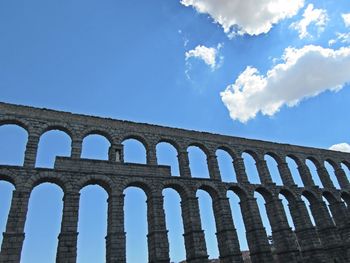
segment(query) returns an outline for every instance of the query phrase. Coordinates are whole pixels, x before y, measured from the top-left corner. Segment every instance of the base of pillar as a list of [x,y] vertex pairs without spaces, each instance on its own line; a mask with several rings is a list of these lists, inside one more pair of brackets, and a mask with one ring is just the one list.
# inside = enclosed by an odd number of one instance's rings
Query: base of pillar
[[25,233],[11,232],[4,232],[3,235],[3,240],[1,248],[0,257],[0,263],[16,263],[20,262],[21,253],[22,249],[23,242],[25,237]]
[[56,263],[74,263],[76,262],[77,254],[77,242],[78,232],[61,232],[58,237],[58,243],[56,259]]
[[242,256],[242,254],[238,254],[240,255],[229,255],[222,257],[220,257],[220,263],[242,263],[244,262]]
[[154,261],[149,261],[149,263],[169,263],[170,262],[170,258],[168,259],[162,259]]
[[186,263],[209,263],[209,259],[208,261],[209,256],[205,256],[207,257],[201,257],[189,259],[186,259]]
[[250,256],[252,263],[269,263],[274,262],[273,256],[272,256],[271,252],[255,252],[257,253],[252,253]]

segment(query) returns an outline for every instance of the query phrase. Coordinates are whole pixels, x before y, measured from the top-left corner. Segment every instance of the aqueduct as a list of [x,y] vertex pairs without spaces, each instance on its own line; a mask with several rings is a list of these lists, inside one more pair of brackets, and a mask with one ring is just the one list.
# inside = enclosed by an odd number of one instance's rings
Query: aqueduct
[[[220,259],[224,263],[243,262],[242,255],[233,219],[235,212],[231,211],[226,191],[234,191],[239,197],[251,259],[255,263],[286,262],[350,262],[350,186],[343,166],[350,168],[350,154],[320,149],[268,142],[207,133],[82,115],[4,103],[0,103],[0,125],[15,124],[25,129],[28,135],[23,166],[0,165],[0,180],[8,181],[15,186],[0,253],[0,262],[20,262],[21,252],[25,236],[24,231],[29,198],[33,188],[44,182],[51,182],[60,185],[64,192],[64,200],[62,218],[56,257],[56,262],[64,263],[77,262],[77,231],[79,204],[79,192],[85,185],[98,184],[108,192],[108,220],[106,242],[106,262],[126,263],[124,217],[124,189],[130,186],[137,186],[143,189],[147,196],[148,246],[149,263],[170,262],[169,247],[163,204],[162,190],[169,187],[174,189],[180,194],[186,254],[186,263],[208,263],[208,255],[200,218],[198,201],[195,194],[198,189],[205,189],[212,197]],[[71,138],[71,157],[57,157],[53,169],[35,168],[39,140],[42,134],[51,130],[60,130],[66,132]],[[104,136],[110,141],[109,157],[106,161],[85,159],[81,157],[83,139],[90,134],[99,134]],[[167,142],[174,146],[177,152],[180,176],[171,176],[170,167],[157,164],[156,145],[161,142]],[[192,178],[187,149],[191,146],[198,146],[206,155],[210,178]],[[133,138],[142,142],[146,150],[146,164],[133,164],[124,162],[123,140]],[[237,182],[224,182],[221,177],[216,154],[217,149],[223,149],[232,156]],[[258,191],[265,199],[268,218],[272,227],[273,251],[265,231],[254,195]],[[249,181],[242,157],[242,153],[248,153],[254,158],[261,182],[255,185]],[[283,185],[278,185],[273,181],[265,160],[264,155],[272,156],[276,160]],[[304,187],[297,186],[286,161],[287,156],[296,162]],[[295,228],[294,232],[289,226],[285,211],[279,198],[280,193],[286,197]],[[310,159],[315,165],[323,187],[316,186],[305,161]],[[325,166],[325,161],[332,165],[340,189],[336,188]],[[313,227],[303,196],[308,199],[315,222]],[[329,202],[329,213],[325,199]]]

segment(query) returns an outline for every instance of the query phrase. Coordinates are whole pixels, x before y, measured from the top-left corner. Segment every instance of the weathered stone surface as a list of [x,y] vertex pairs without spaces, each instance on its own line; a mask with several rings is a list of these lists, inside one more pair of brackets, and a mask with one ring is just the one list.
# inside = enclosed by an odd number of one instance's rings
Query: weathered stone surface
[[[350,186],[340,163],[350,166],[350,154],[320,149],[268,142],[153,125],[108,119],[10,104],[0,103],[0,125],[16,123],[28,131],[28,139],[23,166],[0,165],[0,180],[5,180],[14,184],[15,188],[0,253],[0,262],[8,263],[20,262],[21,251],[25,236],[24,227],[30,193],[35,186],[43,182],[52,182],[61,186],[64,191],[64,200],[63,213],[56,258],[56,262],[76,262],[77,242],[77,230],[79,207],[80,189],[89,184],[98,184],[105,188],[108,193],[108,226],[106,240],[106,262],[125,263],[124,198],[123,191],[130,186],[140,186],[147,194],[149,263],[169,262],[169,246],[163,204],[162,190],[170,187],[180,193],[187,263],[203,263],[214,262],[209,260],[201,222],[196,190],[205,189],[212,196],[220,257],[220,262],[231,263],[254,262],[252,263],[271,262],[306,262],[310,263],[329,262],[350,262]],[[53,169],[35,168],[38,145],[41,134],[53,129],[63,130],[72,138],[71,157],[57,157]],[[99,134],[105,136],[111,143],[108,155],[108,161],[81,159],[83,139],[90,134]],[[227,196],[228,189],[234,191],[239,197],[250,251],[242,254],[239,248],[237,233],[231,217],[236,215],[231,211]],[[187,149],[191,145],[199,146],[206,153],[210,179],[191,178]],[[170,142],[176,149],[178,154],[180,177],[175,177],[170,175],[170,167],[157,164],[156,146],[160,142]],[[130,137],[141,141],[146,148],[147,164],[135,164],[125,163],[122,142]],[[236,172],[238,183],[228,183],[222,182],[215,153],[217,149],[225,149],[233,158],[233,165]],[[250,152],[255,159],[261,182],[259,185],[249,183],[247,173],[241,156],[242,152]],[[267,237],[254,196],[255,191],[261,193],[265,199],[268,216],[272,229],[272,243]],[[273,156],[276,160],[284,185],[278,186],[272,182],[271,176],[264,160],[265,153]],[[297,187],[286,161],[287,156],[292,157],[296,162],[305,187]],[[320,177],[325,188],[315,186],[310,173],[305,163],[306,158],[314,160]],[[287,198],[295,227],[294,232],[289,228],[284,210],[278,196],[281,193]],[[331,163],[342,189],[336,189],[323,166],[324,160]],[[304,203],[301,198],[302,194],[309,199],[316,224],[312,225]],[[326,197],[329,203],[333,218],[329,214],[322,197]]]

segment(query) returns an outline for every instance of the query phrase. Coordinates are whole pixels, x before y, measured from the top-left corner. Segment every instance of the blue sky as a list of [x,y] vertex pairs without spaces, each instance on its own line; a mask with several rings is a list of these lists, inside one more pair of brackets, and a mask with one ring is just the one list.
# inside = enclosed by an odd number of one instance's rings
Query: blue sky
[[[254,1],[174,0],[128,1],[108,0],[46,1],[42,0],[24,1],[13,0],[0,2],[0,101],[149,123],[280,142],[325,148],[342,143],[334,149],[350,150],[350,131],[348,102],[350,98],[350,5],[347,0],[329,1],[278,0]],[[22,262],[34,262],[36,248],[40,250],[42,243],[51,244],[50,255],[35,262],[48,262],[54,258],[54,242],[59,230],[59,220],[50,219],[52,214],[60,215],[60,205],[51,207],[49,203],[40,204],[43,195],[59,204],[63,195],[56,186],[42,184],[33,195],[32,208],[29,212],[29,225]],[[12,127],[0,127],[1,143],[6,145],[0,151],[0,163],[20,163],[24,143],[20,143],[23,134]],[[62,133],[54,132],[47,136],[47,144],[43,143],[39,162],[43,166],[51,166],[55,155],[69,155],[69,143]],[[129,262],[147,262],[145,239],[138,239],[132,229],[140,227],[139,233],[146,233],[145,224],[139,224],[129,219],[126,225],[131,240],[140,240],[140,246],[128,252]],[[84,203],[108,198],[102,190],[92,186],[83,190],[82,210],[83,218],[89,218],[89,209],[84,207]],[[35,227],[37,219],[32,211],[49,211],[47,219],[47,228],[52,242],[41,241]],[[87,144],[86,157],[105,158],[107,143],[100,138],[92,138]],[[127,189],[126,205],[139,207],[138,212],[145,213],[144,194],[136,189]],[[94,222],[82,221],[85,231],[80,231],[82,238],[86,235],[90,224],[102,226],[95,235],[103,236],[104,219],[96,218]],[[81,250],[80,262],[86,262],[93,257],[87,241]],[[172,248],[172,259],[177,262],[185,257],[183,247]],[[181,244],[179,221],[169,224],[176,227],[169,235],[174,235],[175,244]],[[137,146],[130,142],[130,161],[142,161],[142,154],[137,157]],[[175,193],[167,193],[169,206],[178,207],[178,198]],[[210,257],[218,257],[213,236],[208,246]],[[163,163],[174,163],[174,154],[164,151]],[[7,208],[0,203],[2,227],[4,227]],[[215,232],[211,214],[208,220],[206,233]],[[103,261],[103,247],[101,243],[94,262]],[[8,204],[10,188],[7,184],[2,199]],[[224,155],[225,168],[221,169],[229,174],[232,167]],[[205,193],[199,193],[203,202],[209,202]],[[174,215],[168,218],[180,218],[178,210],[174,209]],[[193,152],[194,158],[201,158],[201,154]],[[133,212],[127,210],[131,219]]]

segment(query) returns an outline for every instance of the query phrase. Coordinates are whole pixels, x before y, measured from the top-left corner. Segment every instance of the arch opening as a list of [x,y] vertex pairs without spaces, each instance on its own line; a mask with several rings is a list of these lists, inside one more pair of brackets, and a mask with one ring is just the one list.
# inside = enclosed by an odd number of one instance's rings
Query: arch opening
[[254,198],[255,196],[258,207],[261,219],[266,232],[267,236],[269,242],[272,247],[274,246],[272,236],[272,228],[269,220],[267,211],[265,203],[266,203],[266,201],[264,197],[260,192],[256,191],[254,193]]
[[147,157],[146,148],[142,142],[140,140],[136,139],[127,139],[122,142],[122,143],[124,147],[124,162],[146,164],[147,161]]
[[342,198],[345,204],[349,209],[350,206],[350,194],[346,193],[347,192],[342,192],[341,194],[341,198]]
[[143,189],[138,187],[130,186],[124,190],[125,197],[124,206],[124,211],[126,239],[126,262],[130,263],[137,262],[148,262],[148,251],[147,240],[148,228],[147,215],[146,194]]
[[246,172],[248,179],[249,182],[253,184],[261,184],[261,182],[257,168],[255,162],[256,162],[252,155],[250,153],[244,152],[242,155],[243,161],[244,159],[244,164]]
[[106,257],[106,252],[105,245],[106,247],[105,239],[107,232],[107,204],[108,194],[102,186],[89,184],[83,187],[80,191],[79,213],[78,230],[78,247],[77,262],[104,262]]
[[350,182],[350,170],[349,166],[345,164],[342,162],[341,165],[341,167],[345,173],[347,178],[348,182]]
[[107,138],[101,135],[97,134],[90,134],[83,139],[82,150],[82,155],[81,153],[82,158],[92,159],[99,160],[108,160],[108,154],[111,144]]
[[306,166],[307,166],[309,170],[313,181],[314,181],[315,185],[320,186],[318,187],[322,188],[324,187],[321,180],[319,175],[317,171],[317,167],[315,161],[310,159],[306,159]]
[[308,197],[304,196],[306,195],[304,193],[301,197],[301,198],[304,202],[309,216],[312,224],[313,226],[317,225],[315,223],[315,218],[314,220],[313,214],[311,210],[311,205]]
[[180,262],[186,259],[186,253],[183,234],[184,233],[184,229],[182,217],[181,204],[181,198],[178,192],[171,188],[167,188],[163,190],[164,202],[164,207],[166,219],[166,224],[168,232],[169,245],[170,253],[170,258],[171,262]]
[[192,177],[203,178],[209,178],[209,172],[207,162],[207,156],[204,151],[197,146],[191,146],[187,148],[189,158],[189,162],[191,174]]
[[279,194],[279,198],[282,202],[282,203],[286,217],[287,217],[287,221],[290,228],[294,231],[295,231],[295,227],[292,215],[291,214],[289,202],[287,198],[284,194],[283,192]]
[[335,174],[334,166],[328,161],[325,161],[324,164],[325,167],[332,182],[334,187],[336,187],[336,189],[340,189],[340,186],[337,178]]
[[288,156],[287,155],[286,160],[287,164],[290,171],[292,175],[293,179],[295,183],[298,187],[304,187],[304,184],[301,177],[300,173],[298,169],[298,165],[296,161],[292,158]]
[[0,142],[1,146],[0,151],[0,164],[9,165],[16,165],[21,166],[23,165],[26,146],[28,139],[28,134],[26,130],[18,125],[12,124],[0,125]]
[[231,155],[226,151],[222,149],[218,149],[216,152],[216,154],[218,162],[220,172],[222,181],[225,182],[237,182],[237,179],[233,164],[233,159]]
[[245,225],[240,205],[241,200],[240,199],[239,195],[232,190],[228,190],[230,191],[227,191],[227,196],[229,199],[232,215],[235,227],[237,232],[240,248],[242,252],[246,252],[249,251],[248,243],[247,241]]
[[49,130],[41,135],[39,142],[37,155],[36,162],[36,167],[53,168],[56,156],[70,156],[71,152],[71,138],[66,132],[59,130]]
[[214,259],[219,258],[218,245],[216,235],[216,227],[214,214],[212,197],[210,195],[207,191],[200,189],[196,191],[196,196],[198,197],[200,213],[202,228],[204,230],[205,238],[209,259]]
[[58,242],[57,238],[60,232],[63,204],[62,200],[63,196],[63,191],[58,185],[51,183],[44,182],[34,187],[30,195],[26,220],[25,225],[25,238],[22,251],[21,263],[42,262],[55,262],[56,258],[56,253]]
[[336,223],[334,219],[332,211],[330,205],[331,200],[330,197],[324,194],[323,193],[322,199],[326,206],[328,214],[332,221],[335,226],[336,224]]
[[178,153],[175,147],[169,143],[165,142],[160,142],[162,143],[158,143],[156,147],[158,164],[165,165],[169,165],[171,168],[171,175],[175,176],[179,176],[179,163],[177,157]]
[[273,156],[269,154],[265,154],[264,158],[266,162],[269,172],[271,176],[272,181],[278,185],[283,185],[282,179],[278,169],[278,165],[277,160]]

